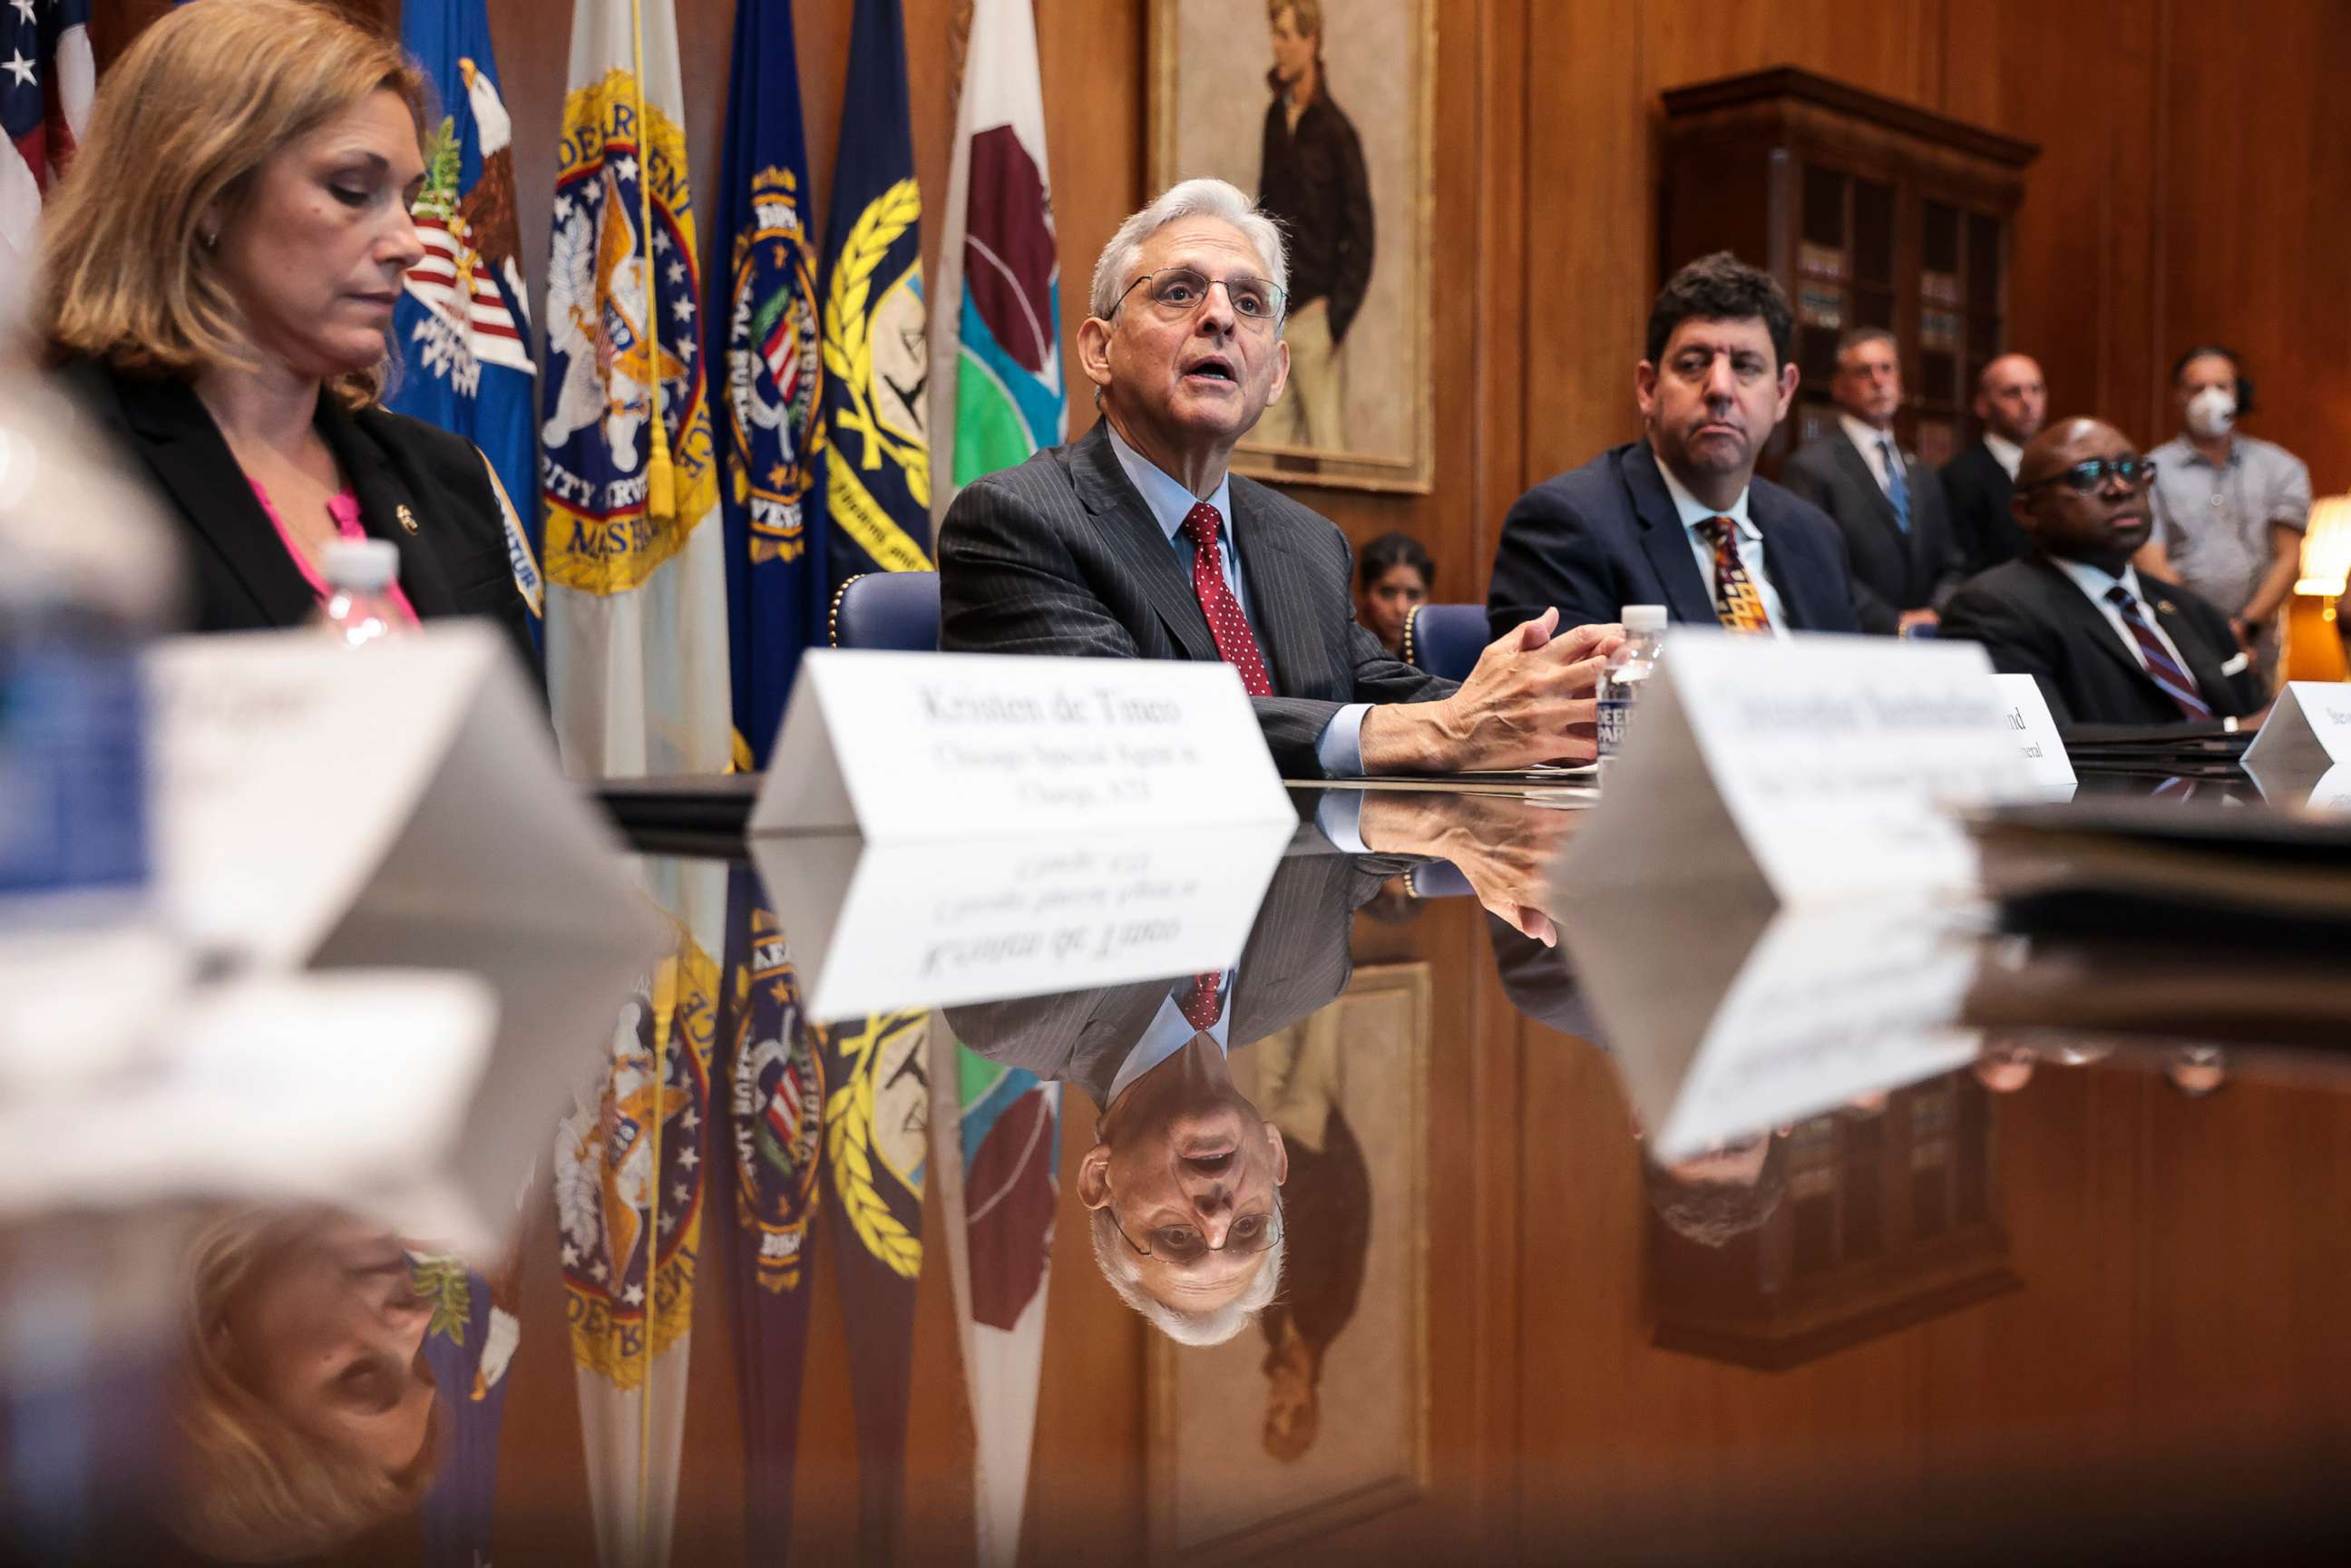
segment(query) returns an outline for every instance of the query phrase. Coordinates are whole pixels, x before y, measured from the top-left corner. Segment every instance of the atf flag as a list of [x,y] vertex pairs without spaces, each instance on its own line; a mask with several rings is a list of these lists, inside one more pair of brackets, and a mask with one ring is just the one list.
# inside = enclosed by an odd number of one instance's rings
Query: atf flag
[[1066,399],[1058,340],[1058,262],[1048,183],[1043,112],[1031,0],[977,0],[972,17],[949,187],[940,293],[954,313],[955,332],[941,334],[934,356],[934,455],[943,483],[936,486],[934,517],[941,519],[956,491],[974,478],[1017,464],[1066,436]]
[[919,242],[920,201],[913,162],[900,0],[856,0],[841,138],[828,225],[822,323],[825,483],[831,529],[828,541],[830,583],[872,570],[929,570],[930,469],[925,416],[928,353]]
[[510,120],[501,99],[483,0],[408,0],[402,14],[402,44],[431,77],[443,113],[427,130],[425,185],[413,212],[426,257],[407,274],[394,321],[395,340],[410,351],[405,371],[387,402],[391,408],[468,437],[483,452],[506,517],[509,556],[516,582],[538,627],[544,602],[536,528],[526,525],[511,498],[519,496],[537,517],[538,463],[533,410],[536,371],[530,353],[527,295],[519,263]]
[[[731,758],[731,711],[718,469],[705,389],[696,233],[684,158],[674,12],[669,0],[577,0],[550,242],[542,455],[550,694],[567,762],[575,772],[599,777],[724,772]],[[642,9],[642,61],[631,14]]]
[[718,367],[726,571],[738,765],[763,767],[803,648],[822,639],[828,604],[823,528],[808,526],[813,470],[813,419],[823,380],[812,250],[805,220],[808,170],[790,6],[742,0],[737,5],[718,232],[725,268],[721,306],[711,319],[711,363]]

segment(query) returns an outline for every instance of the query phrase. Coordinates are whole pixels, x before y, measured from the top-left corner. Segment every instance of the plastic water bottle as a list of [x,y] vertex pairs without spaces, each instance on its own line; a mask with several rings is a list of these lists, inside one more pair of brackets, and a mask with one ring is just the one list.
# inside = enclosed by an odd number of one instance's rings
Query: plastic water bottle
[[1620,614],[1627,640],[1610,658],[1598,684],[1598,753],[1604,760],[1620,751],[1633,710],[1646,680],[1652,677],[1662,655],[1667,611],[1660,605],[1626,605]]
[[324,549],[322,567],[331,593],[313,622],[347,647],[361,647],[406,630],[392,596],[398,564],[398,548],[389,540],[368,538],[331,540]]

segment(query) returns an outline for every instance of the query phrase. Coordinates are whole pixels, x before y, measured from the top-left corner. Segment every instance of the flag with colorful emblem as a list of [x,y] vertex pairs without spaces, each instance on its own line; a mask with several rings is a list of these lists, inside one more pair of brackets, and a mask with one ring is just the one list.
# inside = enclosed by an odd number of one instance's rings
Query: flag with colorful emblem
[[541,432],[549,693],[568,768],[596,778],[725,772],[732,758],[731,681],[718,466],[705,380],[697,233],[686,164],[674,11],[670,0],[576,0],[550,238]]
[[1067,438],[1066,394],[1058,340],[1059,275],[1045,151],[1044,119],[1031,0],[977,0],[972,16],[951,167],[939,293],[951,310],[954,331],[936,334],[932,377],[932,453],[935,474],[934,514],[940,520],[956,491],[974,478],[1016,465]]
[[[426,181],[413,213],[426,256],[406,275],[392,333],[403,361],[386,406],[468,437],[483,454],[506,518],[507,547],[515,581],[538,632],[544,606],[537,528],[538,479],[533,364],[526,290],[519,257],[510,119],[502,100],[483,0],[407,0],[402,15],[402,44],[433,81],[439,113],[426,127]],[[527,519],[513,503],[517,495],[529,507]]]
[[440,1395],[450,1437],[423,1509],[426,1568],[484,1568],[492,1562],[492,1528],[507,1373],[520,1336],[515,1308],[519,1288],[520,1257],[517,1246],[492,1277],[471,1268],[458,1256],[441,1254],[411,1254],[412,1279],[417,1297],[432,1306],[422,1353]]

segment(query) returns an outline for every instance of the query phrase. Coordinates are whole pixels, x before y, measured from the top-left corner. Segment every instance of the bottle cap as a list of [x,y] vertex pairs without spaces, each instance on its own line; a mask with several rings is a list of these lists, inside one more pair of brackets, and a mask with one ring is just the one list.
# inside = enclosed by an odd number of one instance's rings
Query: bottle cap
[[397,547],[389,540],[370,538],[362,539],[338,539],[326,544],[321,565],[329,586],[340,591],[381,592],[391,585],[396,578],[399,556]]
[[1667,607],[1652,604],[1624,605],[1620,613],[1621,622],[1628,632],[1662,632],[1667,622]]

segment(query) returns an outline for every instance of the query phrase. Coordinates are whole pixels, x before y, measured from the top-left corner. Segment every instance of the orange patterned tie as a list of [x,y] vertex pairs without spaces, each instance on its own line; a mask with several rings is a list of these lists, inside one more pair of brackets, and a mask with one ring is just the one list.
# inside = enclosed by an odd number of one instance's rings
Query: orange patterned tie
[[1733,518],[1716,516],[1703,524],[1714,550],[1716,609],[1721,626],[1737,633],[1769,634],[1772,624],[1757,588],[1748,573],[1737,548],[1737,527]]

